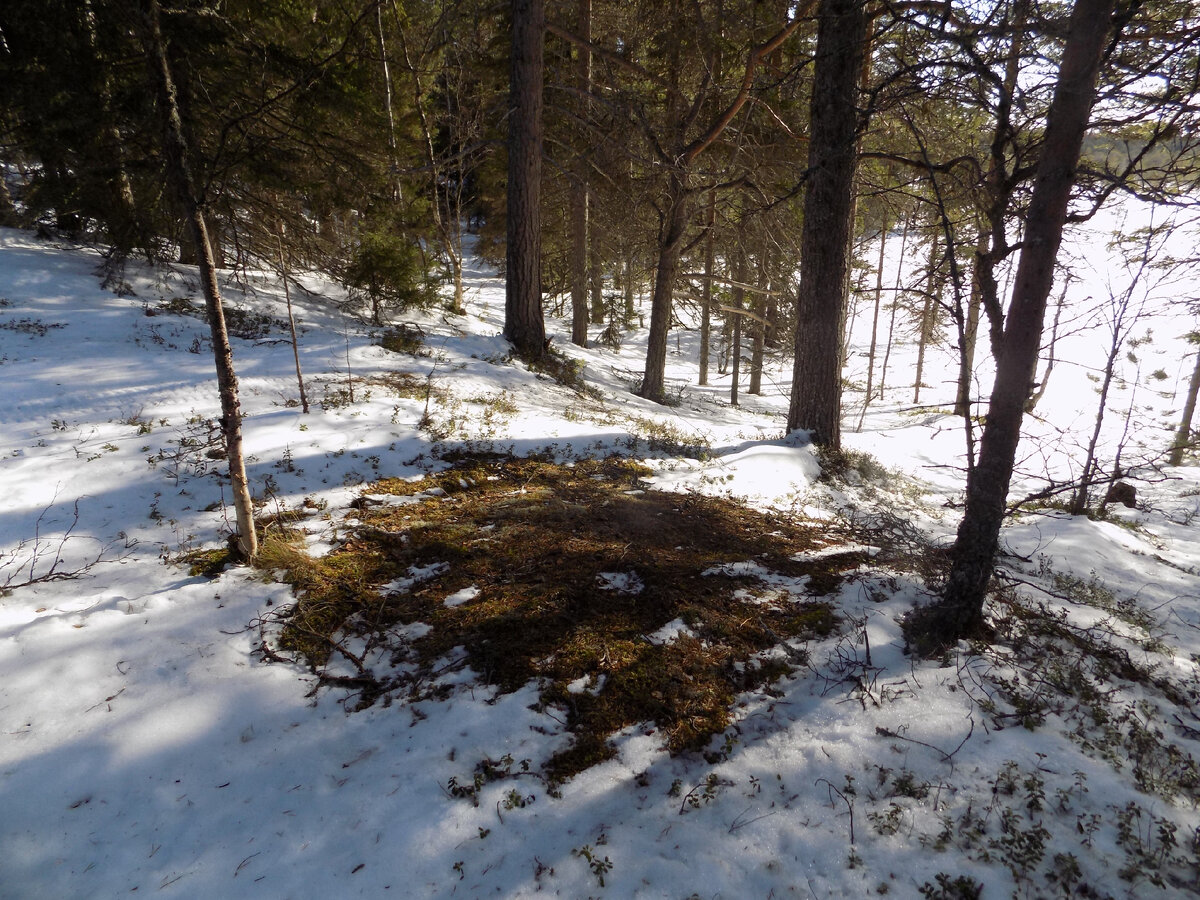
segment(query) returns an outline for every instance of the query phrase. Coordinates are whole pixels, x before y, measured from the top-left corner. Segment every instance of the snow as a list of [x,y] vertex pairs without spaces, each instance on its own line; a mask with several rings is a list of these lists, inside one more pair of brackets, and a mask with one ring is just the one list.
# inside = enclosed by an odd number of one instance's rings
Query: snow
[[478,586],[469,586],[453,593],[445,598],[443,602],[446,607],[456,607],[468,602],[478,597],[480,593]]
[[[194,271],[128,265],[129,297],[100,288],[97,253],[0,230],[0,496],[0,580],[35,581],[0,598],[0,897],[227,897],[816,897],[915,896],[940,873],[978,880],[986,897],[1059,895],[1045,879],[1057,854],[1073,854],[1087,883],[1112,897],[1195,897],[1196,881],[1152,883],[1153,866],[1119,876],[1132,857],[1115,832],[1120,811],[1136,803],[1143,842],[1154,844],[1153,817],[1176,824],[1183,857],[1200,820],[1194,802],[1138,792],[1128,760],[1108,761],[1069,737],[1079,714],[1064,708],[1031,730],[987,712],[1007,709],[996,678],[1022,677],[1015,650],[923,660],[906,655],[897,619],[929,595],[913,575],[881,569],[850,580],[834,597],[843,626],[828,638],[776,649],[806,659],[790,678],[738,698],[734,726],[703,755],[669,756],[653,722],[633,724],[615,736],[616,757],[569,780],[554,797],[534,772],[568,740],[554,710],[539,711],[536,684],[502,695],[459,666],[447,669],[445,700],[393,701],[352,713],[344,690],[316,688],[311,672],[263,661],[259,621],[292,600],[289,589],[243,567],[208,580],[173,561],[189,549],[220,546],[227,532],[219,463],[201,453],[219,409],[203,322],[154,310],[161,298],[195,295]],[[291,346],[274,340],[235,340],[253,488],[274,509],[306,508],[309,551],[329,550],[344,536],[343,513],[380,476],[416,479],[441,467],[432,446],[547,452],[564,461],[618,451],[649,456],[651,489],[734,495],[756,505],[839,521],[847,504],[891,510],[942,544],[952,537],[962,488],[962,425],[936,407],[953,399],[952,351],[931,350],[934,406],[913,412],[892,392],[845,441],[906,476],[858,475],[858,487],[819,485],[817,459],[800,434],[781,438],[784,388],[727,406],[728,375],[684,391],[680,407],[661,409],[630,394],[646,336],[635,332],[620,351],[571,349],[604,399],[584,398],[504,361],[502,284],[481,267],[471,274],[467,317],[413,314],[430,337],[416,376],[441,393],[429,410],[439,438],[419,429],[426,401],[389,394],[380,381],[401,364],[331,302],[338,288],[310,275],[295,300],[302,322],[301,357],[314,412],[298,410]],[[1196,685],[1200,649],[1200,467],[1138,485],[1145,506],[1120,515],[1138,529],[1050,512],[1022,515],[1005,530],[1006,568],[1080,626],[1111,625],[1136,662],[1161,662],[1179,685]],[[1073,466],[1080,432],[1064,430],[1092,414],[1091,385],[1056,373],[1036,419],[1017,493]],[[1149,615],[1166,650],[1145,650],[1130,622],[1050,593],[1039,559],[1085,582],[1094,578]],[[272,277],[251,274],[249,285],[227,285],[228,300],[279,318],[283,293]],[[1025,835],[1047,826],[1043,858],[1023,869],[997,822],[1008,809]],[[722,572],[758,576],[776,598],[805,598],[805,582],[768,572],[753,560],[729,559]],[[1172,398],[1143,395],[1156,410],[1138,414],[1138,448],[1162,449]],[[694,383],[694,331],[671,338],[670,391]],[[704,453],[648,453],[638,420],[668,427]],[[1172,742],[1200,757],[1195,711],[1180,707]],[[1185,323],[1163,321],[1163,365],[1179,360]],[[1142,684],[1119,682],[1111,704],[1159,703]],[[966,845],[971,815],[990,817],[986,857]],[[456,798],[483,759],[508,773]],[[642,591],[636,572],[602,573],[613,592]],[[689,633],[679,619],[647,638],[661,643]],[[433,573],[415,569],[384,591],[404,590]],[[447,607],[472,601],[479,590],[469,586],[445,598]],[[901,345],[892,372],[910,372],[911,345]],[[1045,807],[1029,808],[1026,790],[1044,782]],[[1082,334],[1061,358],[1088,359]],[[503,392],[516,399],[517,413],[495,412]],[[1089,843],[1079,835],[1094,815],[1102,823]],[[404,505],[409,499],[371,492],[367,500]],[[1011,760],[1018,773],[1010,796],[1003,777]],[[860,379],[863,357],[853,352],[849,379]],[[562,322],[549,323],[557,346],[566,346]],[[1102,290],[1100,274],[1077,290]],[[600,690],[584,679],[571,692]],[[413,640],[430,627],[406,626]]]
[[644,588],[644,584],[636,572],[601,572],[596,575],[600,589],[613,591],[622,594],[640,594]]

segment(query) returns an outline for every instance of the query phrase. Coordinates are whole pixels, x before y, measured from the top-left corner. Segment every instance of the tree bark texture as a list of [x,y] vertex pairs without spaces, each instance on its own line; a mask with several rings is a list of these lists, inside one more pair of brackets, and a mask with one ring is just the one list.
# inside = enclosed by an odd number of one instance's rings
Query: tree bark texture
[[669,179],[669,204],[659,243],[657,264],[651,305],[651,321],[641,396],[661,404],[665,399],[665,369],[667,340],[673,305],[673,289],[689,215],[690,195],[684,174],[673,172]]
[[589,319],[588,298],[588,249],[589,209],[587,184],[581,176],[570,185],[570,284],[572,323],[572,343],[582,347],[587,345]]
[[849,284],[858,111],[855,101],[867,38],[867,17],[860,0],[821,0],[818,12],[818,35],[812,92],[808,176],[801,241],[801,276],[797,302],[795,356],[787,430],[806,429],[816,444],[836,449],[840,447],[842,335]]
[[168,185],[184,215],[187,228],[198,254],[200,280],[210,326],[222,415],[220,423],[226,449],[236,520],[238,549],[246,560],[253,560],[258,550],[251,495],[246,474],[241,431],[242,418],[237,380],[205,217],[193,183],[190,165],[190,154],[176,97],[176,90],[161,28],[158,0],[143,0],[144,45],[152,84],[163,121],[162,148]]
[[730,348],[731,374],[730,403],[736,408],[739,404],[740,372],[742,341],[743,310],[745,289],[741,286],[745,283],[746,273],[746,261],[744,249],[740,245],[736,252],[736,261],[734,271],[734,285],[731,298],[732,335]]
[[540,189],[542,143],[544,16],[543,0],[512,0],[512,47],[510,77],[508,160],[505,337],[513,343],[520,354],[528,359],[538,359],[544,355],[546,342],[541,290]]
[[1006,317],[986,423],[982,433],[978,462],[968,477],[966,504],[953,552],[950,576],[930,625],[931,635],[944,643],[978,630],[983,621],[983,606],[994,563],[1026,403],[1035,377],[1047,303],[1082,145],[1095,98],[1102,53],[1112,27],[1114,0],[1075,0],[1052,104],[1047,114],[1045,142],[1036,172],[1010,309]]
[[753,315],[751,319],[751,370],[747,394],[761,395],[762,373],[764,358],[766,301],[770,281],[769,276],[770,258],[765,252],[759,261],[758,284],[759,291],[754,294],[751,304]]
[[[570,188],[570,262],[572,325],[572,343],[582,347],[587,345],[589,319],[587,299],[589,237],[589,196],[588,161],[581,155],[577,162]],[[576,85],[582,97],[586,97],[591,89],[591,51],[584,46],[577,48]],[[580,40],[590,43],[591,0],[578,0],[578,27]],[[585,100],[583,114],[587,113]]]
[[604,324],[606,317],[606,312],[603,292],[604,286],[603,269],[600,254],[593,233],[589,242],[589,254],[588,280],[590,292],[591,320],[596,324]]
[[715,269],[715,210],[716,193],[714,189],[709,194],[704,251],[704,280],[702,288],[698,385],[704,386],[708,385],[708,374],[710,363],[711,319],[712,303],[712,280]]

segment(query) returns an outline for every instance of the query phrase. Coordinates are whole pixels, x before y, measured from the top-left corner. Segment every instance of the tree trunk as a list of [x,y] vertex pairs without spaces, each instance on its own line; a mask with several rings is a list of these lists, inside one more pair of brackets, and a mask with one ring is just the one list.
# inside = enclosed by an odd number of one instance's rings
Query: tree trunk
[[1011,305],[1006,319],[978,462],[968,477],[965,512],[952,553],[952,568],[940,603],[929,610],[924,623],[925,636],[943,646],[982,628],[983,606],[994,563],[1025,408],[1036,370],[1046,308],[1082,145],[1095,97],[1102,52],[1111,32],[1115,0],[1075,0],[1052,104],[1047,114],[1045,140],[1026,217],[1026,228]]
[[[804,10],[796,9],[796,16],[767,41],[752,48],[748,55],[741,89],[731,102],[701,134],[674,153],[664,154],[664,162],[670,166],[666,199],[658,244],[658,262],[653,293],[650,330],[641,396],[659,402],[664,400],[664,377],[667,338],[671,320],[674,283],[689,214],[692,168],[696,158],[715,142],[750,98],[754,82],[754,73],[762,60],[780,46],[799,28]],[[681,132],[672,136],[675,140],[661,142],[666,146],[676,146],[685,139],[683,132],[687,107],[678,86],[679,44],[672,41],[668,74],[668,121]]]
[[901,244],[892,301],[889,312],[889,323],[888,334],[880,369],[879,392],[879,399],[883,401],[886,389],[886,380],[889,362],[894,343],[896,317],[903,283],[903,270],[908,238],[912,222],[912,217],[910,213],[905,218],[901,238]]
[[1091,485],[1099,468],[1096,454],[1107,410],[1108,397],[1115,375],[1116,360],[1122,345],[1122,337],[1119,326],[1114,329],[1099,393],[1099,402],[1092,433],[1087,448],[1080,481],[1071,500],[1070,513],[1077,516],[1082,515],[1087,511]]
[[874,389],[874,372],[877,349],[879,318],[880,314],[883,284],[883,267],[885,258],[886,240],[888,225],[886,220],[881,224],[879,251],[877,265],[871,335],[868,356],[868,371],[863,406],[856,431],[861,432],[867,409],[871,401]]
[[281,228],[277,236],[277,241],[280,264],[280,272],[285,294],[285,299],[290,333],[302,412],[307,415],[310,410],[303,378],[298,347],[298,339],[293,310],[288,279],[288,268],[284,252]]
[[1200,393],[1200,353],[1198,353],[1196,365],[1190,380],[1188,392],[1178,429],[1169,456],[1169,465],[1178,466],[1182,464],[1184,452],[1188,449],[1192,440],[1192,424],[1198,397]]
[[572,343],[582,347],[587,345],[589,317],[588,300],[588,245],[589,205],[588,188],[582,173],[577,173],[570,186],[570,288],[572,319]]
[[457,179],[459,202],[455,202],[455,196],[448,186],[444,193],[445,210],[443,210],[442,167],[437,157],[432,130],[423,102],[424,92],[419,72],[410,55],[403,28],[399,32],[399,40],[404,59],[413,81],[413,105],[421,126],[422,144],[429,170],[429,180],[431,199],[430,211],[436,231],[451,270],[454,294],[451,303],[451,312],[461,315],[465,313],[463,286],[463,274],[461,228],[461,188],[462,178]]
[[797,302],[795,356],[787,430],[806,429],[817,445],[840,449],[842,335],[849,283],[858,111],[855,102],[867,37],[867,17],[859,0],[821,0],[818,15],[818,33],[812,93],[809,154],[809,179],[805,198],[801,248],[801,276]]
[[[575,160],[575,169],[570,185],[570,262],[572,325],[572,343],[586,347],[588,319],[587,292],[589,237],[589,190],[587,161],[582,154]],[[584,45],[577,48],[576,74],[575,79],[580,96],[586,98],[591,91],[591,52]],[[582,43],[590,42],[591,0],[578,0],[578,32]],[[587,103],[585,99],[581,103],[585,117],[587,112]]]
[[940,277],[941,239],[941,232],[939,227],[935,225],[931,244],[925,288],[925,297],[920,321],[918,341],[918,354],[916,366],[913,403],[918,405],[924,374],[925,356],[929,343],[932,339],[936,321],[937,299],[940,295],[944,285]]
[[1046,392],[1049,380],[1055,367],[1057,340],[1061,316],[1065,304],[1065,300],[1071,279],[1068,274],[1056,305],[1049,344],[1047,360],[1043,375],[1028,399],[1025,409],[1026,413],[1032,413]]
[[[112,87],[109,67],[100,64],[97,91],[94,99],[98,106],[96,111],[101,145],[99,151],[107,156],[107,185],[109,196],[109,209],[106,216],[107,236],[120,256],[126,256],[137,246],[145,246],[149,243],[141,232],[132,186],[126,168],[123,154],[126,144],[116,125],[117,117],[112,111]],[[100,59],[95,14],[90,0],[85,0],[81,9],[83,30],[90,57],[94,60]]]
[[144,47],[149,65],[149,75],[163,121],[162,150],[168,182],[182,211],[199,257],[200,279],[210,326],[222,414],[221,428],[225,443],[236,518],[238,548],[245,559],[252,561],[257,554],[257,538],[242,446],[241,415],[238,386],[206,222],[192,180],[188,147],[176,98],[176,91],[161,30],[158,0],[143,0]]
[[636,314],[635,301],[635,294],[636,288],[634,276],[634,263],[632,250],[626,255],[625,264],[625,279],[624,288],[625,320],[627,324],[632,324]]
[[596,242],[593,235],[589,241],[588,256],[589,260],[588,279],[590,294],[591,320],[597,324],[604,324],[606,313],[603,292],[603,279],[601,259]]
[[731,301],[732,337],[730,346],[731,372],[730,404],[735,407],[739,406],[740,369],[741,355],[742,313],[744,298],[744,288],[746,263],[744,249],[738,248],[734,275],[734,284]]
[[402,186],[399,175],[399,164],[393,98],[393,91],[385,39],[382,14],[383,2],[376,4],[376,33],[381,65],[385,107],[388,125],[389,164],[393,177],[391,198],[394,202],[402,200]]
[[981,306],[980,262],[988,251],[988,238],[986,229],[981,226],[975,249],[975,262],[972,272],[972,281],[963,331],[960,337],[959,371],[954,412],[956,416],[967,418],[971,413],[971,400],[975,353],[976,349]]
[[545,354],[546,343],[542,301],[540,261],[540,181],[543,134],[542,130],[544,18],[543,0],[512,0],[512,48],[509,111],[506,277],[506,310],[504,334],[522,356],[533,361]]
[[658,258],[651,304],[651,319],[644,376],[640,396],[661,403],[665,398],[665,366],[668,333],[672,314],[673,290],[689,212],[689,194],[685,178],[680,172],[672,172],[669,178],[669,199],[666,218],[659,241]]
[[715,233],[716,191],[709,192],[709,201],[706,222],[705,248],[702,293],[698,384],[705,387],[708,383],[711,329],[712,287],[715,265]]
[[751,308],[753,313],[751,329],[751,371],[747,393],[753,395],[761,395],[762,370],[764,358],[766,295],[769,284],[769,255],[765,250],[760,261],[758,283],[759,292],[754,293]]

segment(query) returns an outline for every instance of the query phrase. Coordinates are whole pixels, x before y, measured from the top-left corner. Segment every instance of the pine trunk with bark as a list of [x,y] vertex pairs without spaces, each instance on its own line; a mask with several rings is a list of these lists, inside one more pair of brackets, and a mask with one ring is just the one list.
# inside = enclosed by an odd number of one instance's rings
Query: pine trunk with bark
[[545,355],[546,343],[541,287],[540,200],[541,159],[543,139],[542,108],[544,29],[544,0],[512,0],[512,49],[510,81],[508,159],[505,337],[512,342],[522,357],[535,361]]
[[[572,343],[582,347],[587,345],[589,316],[587,297],[589,239],[589,182],[588,161],[582,153],[575,160],[569,191],[570,219],[570,286],[572,317]],[[586,98],[591,91],[591,51],[583,45],[576,48],[577,57],[575,75],[576,87],[581,98]],[[578,0],[578,29],[580,41],[586,45],[591,39],[591,0]],[[587,100],[580,100],[581,117],[587,117]]]
[[677,273],[689,215],[690,195],[686,179],[681,173],[675,172],[669,176],[667,215],[659,242],[658,257],[651,303],[651,320],[645,367],[640,396],[660,403],[665,400],[665,370],[667,339],[672,313],[674,284]]
[[750,377],[747,393],[753,395],[762,395],[762,372],[764,360],[765,332],[766,298],[769,287],[769,260],[766,253],[760,261],[757,286],[759,290],[754,293],[751,305],[751,366]]
[[591,320],[597,324],[603,324],[606,317],[606,311],[603,293],[604,278],[601,259],[593,234],[589,243],[589,250],[588,283],[590,292]]
[[157,0],[143,0],[142,7],[144,32],[143,39],[151,84],[163,122],[162,149],[168,185],[184,215],[185,223],[198,256],[200,280],[210,327],[222,414],[220,424],[226,451],[236,519],[238,550],[246,560],[253,561],[258,551],[252,501],[245,468],[241,427],[242,423],[238,386],[206,221],[191,172],[190,154],[176,98],[176,89],[160,24],[160,10]]
[[705,387],[708,383],[708,374],[710,362],[712,295],[713,278],[715,273],[715,233],[716,191],[709,192],[709,200],[707,213],[704,258],[704,279],[702,287],[698,384]]
[[806,429],[816,444],[834,449],[840,448],[841,390],[841,350],[849,281],[854,200],[854,179],[857,163],[857,92],[867,40],[867,16],[859,0],[821,0],[818,13],[818,32],[811,107],[808,178],[801,242],[801,276],[797,302],[795,356],[787,430]]
[[734,271],[734,285],[732,290],[730,315],[732,332],[730,348],[731,373],[730,404],[736,408],[739,404],[740,373],[744,295],[744,287],[746,263],[744,251],[739,248]]
[[1115,0],[1075,0],[1052,103],[1047,114],[1045,140],[1026,217],[1026,228],[1011,302],[1000,342],[996,374],[977,462],[968,477],[965,512],[952,553],[951,570],[940,602],[924,611],[916,627],[926,641],[943,647],[982,629],[984,603],[993,568],[1027,400],[1034,382],[1047,304],[1081,150],[1095,98],[1102,53],[1111,33]]

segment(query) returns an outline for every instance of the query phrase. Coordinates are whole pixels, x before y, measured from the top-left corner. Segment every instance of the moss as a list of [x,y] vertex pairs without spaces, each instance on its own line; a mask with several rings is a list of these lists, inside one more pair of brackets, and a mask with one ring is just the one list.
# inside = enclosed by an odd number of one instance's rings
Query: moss
[[189,576],[215,578],[236,558],[228,546],[219,548],[192,551],[183,555],[178,561],[189,566]]
[[[508,692],[537,681],[544,706],[562,710],[573,742],[547,764],[550,777],[564,779],[611,755],[610,736],[631,724],[652,723],[672,752],[702,749],[729,726],[736,693],[768,685],[792,670],[782,659],[756,660],[756,655],[784,642],[828,635],[838,623],[828,602],[779,595],[750,574],[729,574],[727,563],[748,559],[768,571],[831,585],[862,562],[854,553],[799,561],[795,555],[829,539],[827,525],[815,531],[802,521],[757,512],[725,499],[632,490],[649,470],[625,459],[586,460],[569,467],[542,460],[463,455],[456,466],[418,482],[385,478],[369,491],[417,497],[418,502],[400,506],[360,505],[358,535],[330,557],[306,562],[287,549],[278,562],[300,597],[284,627],[284,648],[305,653],[315,666],[323,662],[339,632],[366,628],[382,638],[394,626],[423,622],[432,628],[410,648],[427,684],[437,663],[459,647],[482,679]],[[419,568],[430,577],[384,598],[379,586]],[[684,621],[691,632],[664,644],[650,638],[675,619]],[[622,593],[599,575],[623,573],[640,587]],[[444,598],[469,586],[477,592],[470,601],[447,608]],[[584,678],[593,689],[575,693],[567,687]]]

